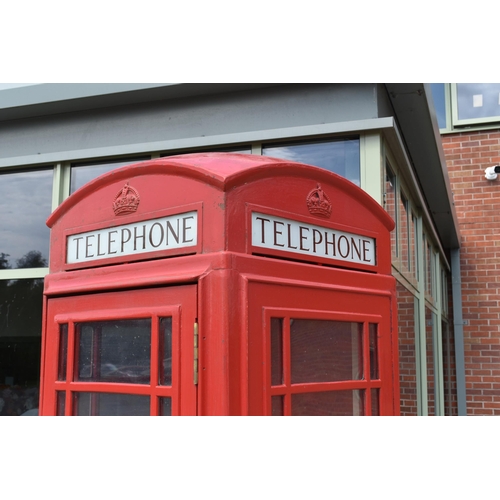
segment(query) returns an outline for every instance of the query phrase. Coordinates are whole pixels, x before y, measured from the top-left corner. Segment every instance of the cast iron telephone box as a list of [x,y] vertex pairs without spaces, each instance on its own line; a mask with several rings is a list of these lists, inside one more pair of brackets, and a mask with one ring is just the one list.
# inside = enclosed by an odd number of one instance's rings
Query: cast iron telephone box
[[58,207],[46,222],[51,229],[50,273],[45,280],[40,415],[397,415],[399,409],[395,282],[391,274],[390,233],[395,223],[371,197],[347,180],[320,168],[261,156],[216,153],[185,155],[148,161],[114,170],[85,185]]

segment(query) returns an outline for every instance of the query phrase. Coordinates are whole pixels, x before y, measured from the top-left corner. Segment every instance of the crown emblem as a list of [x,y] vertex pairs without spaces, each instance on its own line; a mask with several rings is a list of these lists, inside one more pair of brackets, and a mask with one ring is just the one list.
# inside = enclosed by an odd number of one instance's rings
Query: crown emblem
[[332,210],[332,206],[330,201],[328,197],[319,184],[318,183],[317,188],[310,191],[306,199],[307,206],[311,214],[319,215],[330,218]]
[[138,192],[134,188],[129,185],[129,181],[119,192],[116,196],[113,203],[113,208],[115,215],[124,215],[132,213],[136,211],[140,202],[140,198]]

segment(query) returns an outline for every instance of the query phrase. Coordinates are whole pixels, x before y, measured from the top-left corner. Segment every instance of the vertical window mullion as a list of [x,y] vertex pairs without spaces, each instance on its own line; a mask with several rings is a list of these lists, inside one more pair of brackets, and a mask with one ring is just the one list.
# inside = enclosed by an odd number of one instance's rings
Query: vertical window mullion
[[426,272],[425,263],[425,249],[426,239],[423,230],[423,222],[421,218],[418,219],[417,242],[417,248],[421,250],[418,252],[418,267],[422,270],[418,284],[418,292],[416,296],[415,325],[416,347],[417,377],[417,414],[426,416],[428,412],[427,378],[426,357],[426,332],[425,309],[425,278]]

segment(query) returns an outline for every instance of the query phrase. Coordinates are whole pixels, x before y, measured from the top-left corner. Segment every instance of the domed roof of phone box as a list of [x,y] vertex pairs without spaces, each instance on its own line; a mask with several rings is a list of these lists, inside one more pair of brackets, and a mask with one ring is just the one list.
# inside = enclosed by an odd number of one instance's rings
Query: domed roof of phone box
[[[100,191],[103,187],[118,181],[126,181],[137,177],[149,175],[164,175],[190,178],[214,187],[226,193],[238,187],[264,180],[275,180],[280,187],[280,180],[287,178],[308,178],[316,183],[324,186],[333,184],[347,196],[354,199],[373,215],[390,231],[394,228],[394,222],[384,209],[370,196],[353,183],[342,177],[325,169],[287,160],[257,155],[226,153],[194,153],[144,161],[118,168],[91,181],[75,192],[56,209],[47,220],[47,225],[52,228],[59,219],[81,201],[91,194]],[[277,189],[276,197],[287,197],[286,184]]]

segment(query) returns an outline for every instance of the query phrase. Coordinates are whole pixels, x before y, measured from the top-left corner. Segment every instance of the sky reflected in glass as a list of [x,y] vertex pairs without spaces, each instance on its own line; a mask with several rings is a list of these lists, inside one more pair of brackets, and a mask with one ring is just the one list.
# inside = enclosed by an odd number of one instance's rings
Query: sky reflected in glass
[[459,120],[482,118],[496,117],[500,116],[500,84],[496,83],[457,83],[458,114]]
[[360,163],[359,138],[335,140],[321,142],[317,142],[276,145],[271,145],[263,147],[262,154],[268,156],[284,159],[288,159],[294,161],[323,168],[333,172],[342,176],[359,186],[360,184]]
[[0,242],[0,268],[20,268],[43,267],[48,266],[50,230],[45,223],[51,212],[53,173],[52,169],[45,170],[27,171],[20,173],[0,173]]
[[446,129],[446,109],[445,92],[445,88],[444,83],[431,83],[430,86],[435,109],[438,121],[438,125],[440,129]]
[[103,174],[126,165],[133,164],[142,161],[151,159],[148,155],[147,157],[143,157],[115,162],[111,162],[95,164],[89,164],[73,165],[71,168],[71,187],[70,192],[71,194],[92,180]]

